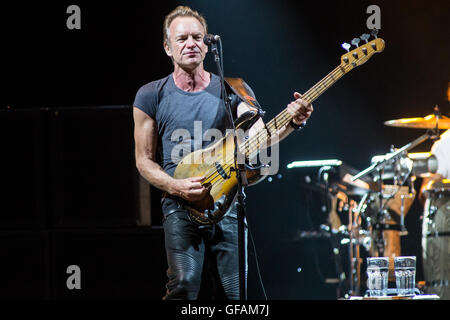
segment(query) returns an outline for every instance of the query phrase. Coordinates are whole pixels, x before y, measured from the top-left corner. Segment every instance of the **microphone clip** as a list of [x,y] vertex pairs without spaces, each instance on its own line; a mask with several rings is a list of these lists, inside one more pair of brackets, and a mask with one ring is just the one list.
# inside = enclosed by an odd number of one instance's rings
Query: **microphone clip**
[[204,43],[209,46],[209,45],[214,44],[221,39],[219,35],[207,34],[206,34],[203,39]]

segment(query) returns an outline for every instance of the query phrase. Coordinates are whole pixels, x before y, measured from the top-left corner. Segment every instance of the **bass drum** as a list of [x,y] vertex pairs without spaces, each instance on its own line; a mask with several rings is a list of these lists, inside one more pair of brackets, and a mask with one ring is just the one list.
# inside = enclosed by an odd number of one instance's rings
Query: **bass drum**
[[442,299],[450,300],[450,180],[445,179],[440,181],[431,181],[427,186],[424,192],[426,198],[422,229],[422,249],[424,276],[426,283],[426,293],[432,294],[436,294]]

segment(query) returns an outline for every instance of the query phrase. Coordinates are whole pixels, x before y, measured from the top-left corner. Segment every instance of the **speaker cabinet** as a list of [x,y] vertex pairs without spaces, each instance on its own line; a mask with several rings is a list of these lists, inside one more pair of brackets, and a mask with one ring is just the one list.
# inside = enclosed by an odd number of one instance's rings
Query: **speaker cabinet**
[[[142,299],[161,300],[165,293],[167,263],[165,254],[163,230],[159,228],[135,228],[127,230],[63,230],[54,232],[52,242],[52,286],[54,290],[54,299],[92,299],[101,298]],[[79,288],[76,287],[78,280]]]
[[94,226],[100,227],[115,226],[134,226],[139,218],[139,204],[138,190],[139,186],[138,173],[135,165],[132,110],[130,106],[118,107],[67,108],[53,110],[52,143],[52,210],[53,214],[52,221],[54,227],[71,227]]
[[0,205],[1,209],[0,220],[0,228],[43,227],[47,224],[49,201],[48,197],[49,189],[49,182],[47,172],[49,164],[48,152],[49,148],[47,130],[49,119],[48,110],[0,110],[0,137],[2,153],[0,160],[0,184],[1,188]]
[[49,237],[47,231],[0,231],[0,299],[45,299],[50,297],[50,273],[49,264],[50,258],[48,249],[49,247]]

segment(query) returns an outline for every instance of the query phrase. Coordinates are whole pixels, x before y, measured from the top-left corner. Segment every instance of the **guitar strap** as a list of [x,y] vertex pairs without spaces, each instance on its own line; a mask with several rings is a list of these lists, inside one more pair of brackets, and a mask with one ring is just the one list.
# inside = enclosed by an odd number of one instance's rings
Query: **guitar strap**
[[252,108],[259,113],[260,116],[264,116],[264,112],[261,107],[256,98],[252,93],[248,85],[244,82],[242,78],[233,78],[225,77],[225,81],[234,93],[243,101],[248,104],[250,108]]

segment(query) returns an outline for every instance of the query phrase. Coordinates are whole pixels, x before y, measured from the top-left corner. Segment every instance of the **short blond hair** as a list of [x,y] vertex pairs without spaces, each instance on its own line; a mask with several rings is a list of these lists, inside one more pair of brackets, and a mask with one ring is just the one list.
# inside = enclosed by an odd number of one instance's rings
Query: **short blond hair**
[[192,17],[197,19],[203,26],[205,30],[205,33],[207,33],[207,24],[205,18],[200,14],[196,11],[187,6],[178,6],[166,16],[164,20],[163,29],[163,41],[169,45],[169,29],[170,25],[175,18],[180,17]]

